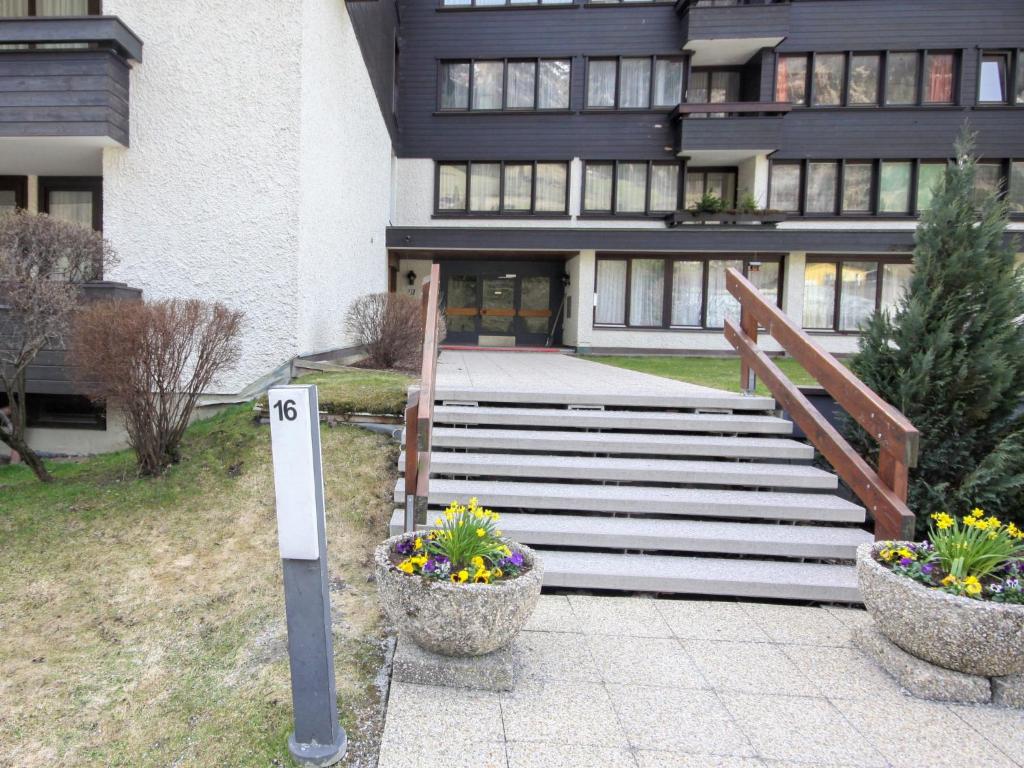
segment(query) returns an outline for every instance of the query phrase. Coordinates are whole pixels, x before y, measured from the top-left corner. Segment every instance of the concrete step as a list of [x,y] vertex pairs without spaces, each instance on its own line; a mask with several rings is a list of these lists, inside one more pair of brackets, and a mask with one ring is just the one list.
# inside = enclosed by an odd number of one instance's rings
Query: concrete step
[[[579,484],[431,479],[429,490],[429,505],[445,507],[454,500],[464,503],[475,496],[486,506],[500,512],[524,509],[660,514],[697,517],[816,521],[830,523],[862,523],[865,519],[865,509],[830,494],[635,486],[590,485]],[[401,504],[404,500],[404,484],[400,479],[395,486],[394,499]]]
[[[619,458],[530,454],[476,453],[433,451],[431,457],[431,471],[434,476],[453,475],[523,478],[543,478],[588,481],[667,483],[678,485],[709,485],[834,490],[839,486],[835,474],[807,465],[722,461],[673,460],[646,458]],[[404,467],[404,452],[399,460],[399,466]]]
[[[500,529],[512,539],[532,546],[575,547],[606,549],[667,551],[821,559],[855,560],[857,545],[874,540],[871,534],[859,528],[825,526],[740,523],[679,519],[661,519],[545,514],[505,513],[500,518]],[[394,511],[390,526],[392,536],[402,531],[404,517],[402,509]],[[434,516],[429,514],[427,528],[432,528]]]
[[533,391],[510,391],[485,387],[447,387],[439,384],[436,393],[436,402],[451,401],[474,402],[479,404],[498,403],[511,403],[535,405],[584,405],[684,409],[712,408],[733,410],[737,412],[770,411],[776,406],[772,397],[750,396],[694,387],[692,392],[673,394],[663,392],[645,392],[637,390],[617,392],[606,391],[594,392],[583,392],[539,385]]
[[712,595],[834,602],[861,602],[854,566],[738,559],[544,550],[540,552],[545,567],[544,586],[555,587]]
[[448,406],[436,406],[434,412],[434,424],[486,426],[512,426],[520,428],[534,426],[547,428],[621,430],[634,431],[697,432],[727,434],[759,434],[792,435],[793,425],[789,420],[767,415],[749,414],[745,415],[686,413],[654,411],[578,410],[562,408],[515,408]]
[[676,456],[809,461],[815,456],[812,446],[791,439],[756,437],[732,437],[697,435],[654,435],[634,433],[594,433],[563,431],[437,427],[432,432],[434,448],[458,448],[473,450],[530,451],[550,453],[571,453],[620,454],[660,456]]

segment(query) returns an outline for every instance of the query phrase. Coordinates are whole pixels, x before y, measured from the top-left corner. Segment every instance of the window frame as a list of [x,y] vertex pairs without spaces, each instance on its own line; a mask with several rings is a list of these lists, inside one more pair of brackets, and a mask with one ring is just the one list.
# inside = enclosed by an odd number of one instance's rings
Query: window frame
[[[88,5],[87,16],[91,16],[102,15],[102,0],[88,0]],[[19,17],[22,18],[38,17],[38,11],[37,0],[27,0],[27,13],[26,17]]]
[[739,189],[739,171],[738,166],[701,166],[691,168],[687,166],[684,173],[684,177],[682,181],[682,198],[681,203],[684,210],[690,210],[686,205],[686,193],[687,183],[691,172],[704,176],[702,187],[702,196],[708,192],[708,181],[707,177],[709,173],[729,173],[733,174],[735,178],[734,189],[734,197],[732,201],[723,201],[727,203],[727,210],[736,208],[738,203]]
[[[436,78],[435,115],[478,115],[511,113],[516,114],[527,113],[564,114],[572,112],[573,55],[566,56],[508,57],[500,58],[482,57],[442,59],[436,59]],[[543,108],[538,106],[540,83],[540,64],[546,61],[566,61],[569,65],[568,86],[569,104],[564,107]],[[475,63],[502,63],[502,85],[501,108],[473,109],[473,101],[475,86]],[[508,66],[515,63],[533,63],[534,70],[533,107],[508,107]],[[445,65],[467,64],[469,68],[466,107],[451,108],[442,106],[442,101]],[[473,6],[454,6],[451,8],[468,8]],[[502,6],[481,6],[485,8],[499,8]]]
[[871,262],[877,265],[877,277],[875,291],[875,313],[880,311],[883,292],[884,266],[888,264],[913,264],[912,255],[846,254],[832,254],[808,253],[804,264],[832,264],[836,266],[836,277],[833,301],[833,322],[831,328],[820,328],[804,326],[801,311],[800,327],[811,334],[861,335],[859,330],[840,330],[842,282],[842,266],[844,262]]
[[37,199],[37,210],[41,213],[49,214],[49,193],[57,191],[88,191],[93,193],[92,228],[98,232],[103,232],[103,190],[102,177],[84,176],[80,177],[66,176],[39,176],[38,180]]
[[[1018,61],[1021,54],[1020,49],[1002,48],[980,48],[978,52],[976,90],[976,106],[983,108],[997,108],[1024,104],[1024,100],[1017,100],[1017,71]],[[982,80],[983,74],[982,70],[985,58],[989,56],[1001,56],[1006,64],[1005,83],[1006,92],[1003,99],[999,101],[982,101],[981,96]]]
[[[674,109],[684,101],[689,79],[689,66],[688,57],[682,54],[654,54],[647,56],[640,54],[636,55],[612,56],[597,55],[585,57],[583,97],[583,112],[626,112],[630,113],[661,112]],[[623,59],[650,59],[647,107],[621,107],[621,72]],[[614,106],[592,106],[589,101],[589,79],[592,61],[615,61]],[[657,62],[665,60],[681,62],[683,75],[680,85],[679,101],[672,105],[655,106],[655,89]]]
[[[779,272],[777,289],[776,306],[781,308],[785,281],[785,263],[784,254],[717,253],[611,252],[598,252],[595,261],[626,261],[624,309],[624,324],[605,324],[596,322],[597,304],[595,299],[592,314],[592,327],[596,330],[699,332],[721,333],[723,326],[708,327],[707,320],[710,261],[743,261],[743,276],[749,278],[751,264],[777,263]],[[662,320],[661,325],[631,325],[630,320],[631,306],[632,264],[633,260],[662,260],[664,267],[663,281]],[[702,287],[700,321],[700,326],[671,325],[671,310],[673,265],[677,262],[698,262],[702,264]],[[595,263],[593,293],[597,298],[597,269]]]
[[[1016,164],[1024,165],[1024,157],[1011,157],[1006,162],[1006,195],[1008,199],[1011,194],[1011,186],[1013,179],[1013,166]],[[1024,210],[1018,211],[1009,210],[1009,214],[1011,218],[1016,219],[1024,218]]]
[[507,0],[500,4],[478,5],[478,0],[466,0],[464,4],[448,5],[442,0],[438,0],[438,4],[435,10],[442,12],[465,11],[510,10],[548,8],[556,8],[563,9],[576,7],[576,0],[518,0],[514,2]]
[[0,191],[10,191],[14,193],[16,209],[26,210],[28,206],[28,177],[16,175],[0,175]]
[[[559,159],[509,160],[455,160],[448,159],[434,161],[434,191],[433,218],[542,218],[559,219],[570,218],[569,205],[572,182],[572,161]],[[566,172],[566,182],[562,211],[536,211],[537,197],[537,165],[564,165]],[[499,165],[499,208],[495,211],[475,211],[470,208],[472,177],[472,168],[473,164],[486,165]],[[460,165],[466,168],[466,207],[462,209],[439,209],[439,203],[441,168],[445,165]],[[505,209],[505,166],[528,165],[532,166],[530,198],[530,209]]]
[[[589,218],[642,219],[663,217],[677,210],[682,203],[685,186],[686,164],[680,160],[639,160],[623,159],[609,160],[594,159],[581,161],[581,193],[579,218]],[[644,212],[617,212],[619,166],[626,164],[644,164],[646,169]],[[673,211],[653,210],[651,206],[651,194],[652,170],[653,166],[678,166],[676,207]],[[613,165],[610,209],[605,210],[586,209],[586,182],[588,165]]]

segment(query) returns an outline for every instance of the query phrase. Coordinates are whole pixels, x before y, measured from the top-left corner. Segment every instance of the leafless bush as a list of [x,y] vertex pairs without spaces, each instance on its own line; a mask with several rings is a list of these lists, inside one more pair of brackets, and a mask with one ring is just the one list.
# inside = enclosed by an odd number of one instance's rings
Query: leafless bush
[[404,294],[390,293],[377,293],[363,296],[355,300],[349,310],[345,320],[347,332],[368,352],[367,364],[374,368],[418,371],[423,337],[422,307],[418,299]]
[[42,350],[63,348],[70,318],[78,300],[79,285],[90,280],[102,279],[103,269],[116,263],[116,255],[100,234],[86,227],[41,215],[18,212],[0,216],[0,386],[8,395],[8,412],[0,425],[0,440],[19,454],[40,480],[47,481],[51,479],[42,461],[28,446],[25,434],[25,375],[28,368]]
[[180,459],[179,445],[197,401],[221,373],[235,364],[241,351],[238,339],[243,315],[218,303],[174,299],[154,302],[99,302],[82,310],[75,318],[72,355],[76,376],[86,393],[96,400],[116,401],[123,411],[129,442],[137,457],[141,473],[156,476]]

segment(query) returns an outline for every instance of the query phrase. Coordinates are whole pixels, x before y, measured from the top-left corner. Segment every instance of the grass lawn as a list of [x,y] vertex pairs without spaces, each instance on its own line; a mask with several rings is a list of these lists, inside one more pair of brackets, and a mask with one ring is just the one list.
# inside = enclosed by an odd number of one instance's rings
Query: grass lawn
[[[589,356],[584,359],[709,387],[730,391],[739,391],[740,367],[739,358],[714,357],[655,356]],[[775,358],[774,361],[795,385],[813,385],[817,383],[795,360],[788,358]],[[757,388],[758,394],[769,395],[767,388],[759,380]]]
[[340,371],[312,373],[296,379],[296,384],[316,384],[319,389],[319,402],[321,411],[337,415],[348,414],[357,412],[384,415],[392,414],[403,415],[407,399],[407,387],[416,381],[413,377],[388,371],[349,369]]
[[[268,428],[254,425],[249,406],[237,406],[190,428],[183,449],[183,461],[159,479],[138,479],[131,455],[122,453],[73,462],[52,462],[56,483],[41,486],[24,467],[0,467],[0,537],[4,565],[0,569],[0,766],[291,766],[285,741],[292,722],[280,561],[278,557]],[[352,426],[322,430],[339,704],[351,741],[347,765],[371,764],[376,756],[381,700],[376,682],[385,650],[375,585],[367,582],[374,544],[385,538],[397,448],[382,437]]]

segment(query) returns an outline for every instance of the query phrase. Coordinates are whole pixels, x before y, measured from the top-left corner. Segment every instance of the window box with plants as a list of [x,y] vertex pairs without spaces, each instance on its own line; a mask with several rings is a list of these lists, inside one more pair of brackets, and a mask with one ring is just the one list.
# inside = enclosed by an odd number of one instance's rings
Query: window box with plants
[[704,194],[699,201],[686,210],[673,212],[666,217],[666,222],[670,228],[690,224],[756,224],[773,226],[786,220],[787,216],[784,212],[759,208],[756,199],[749,193],[743,194],[735,208],[729,208],[723,199],[709,192]]
[[434,530],[395,535],[378,546],[375,552],[375,573],[383,608],[401,635],[425,650],[446,656],[479,656],[508,647],[532,613],[540,595],[543,573],[542,562],[531,549],[505,538],[498,526],[498,515],[480,506],[474,497],[466,506],[454,502],[434,519]]

